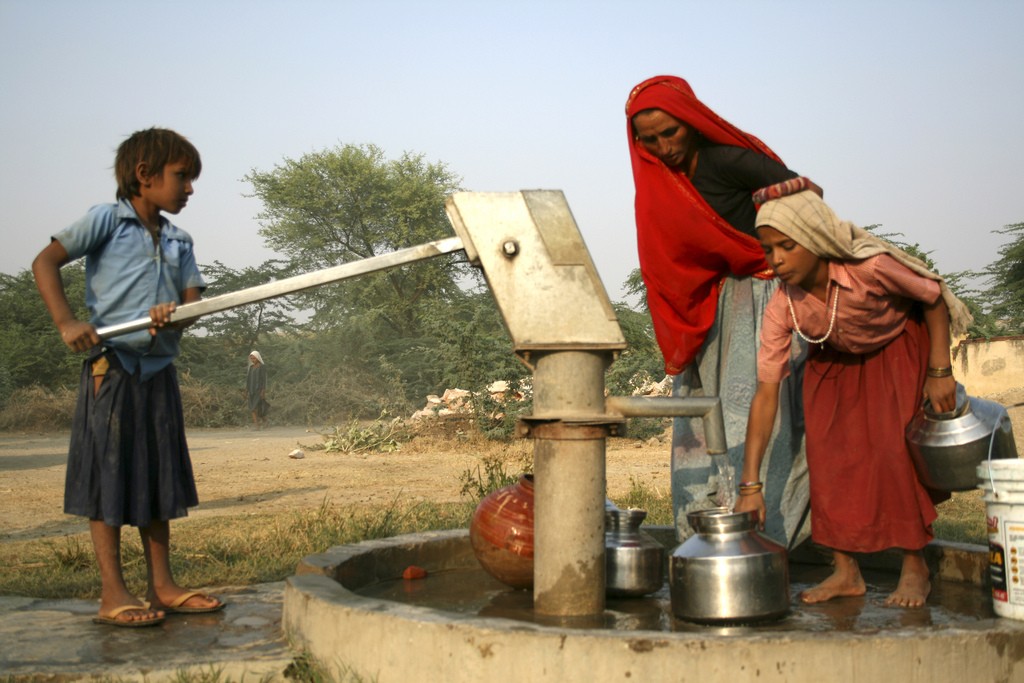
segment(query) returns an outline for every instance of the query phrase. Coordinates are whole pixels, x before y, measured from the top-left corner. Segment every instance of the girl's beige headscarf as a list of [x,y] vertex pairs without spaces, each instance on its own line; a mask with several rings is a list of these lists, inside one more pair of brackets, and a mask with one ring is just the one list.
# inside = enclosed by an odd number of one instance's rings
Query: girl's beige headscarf
[[841,221],[826,203],[813,191],[804,191],[765,202],[758,211],[756,225],[771,227],[788,236],[819,257],[843,260],[860,260],[883,253],[888,254],[915,272],[939,283],[942,296],[949,310],[952,335],[957,338],[964,335],[973,318],[964,304],[949,290],[942,277],[934,273],[921,261],[888,242],[849,222]]
[[253,350],[249,355],[251,365],[251,359],[255,358],[261,365],[266,365],[259,351]]

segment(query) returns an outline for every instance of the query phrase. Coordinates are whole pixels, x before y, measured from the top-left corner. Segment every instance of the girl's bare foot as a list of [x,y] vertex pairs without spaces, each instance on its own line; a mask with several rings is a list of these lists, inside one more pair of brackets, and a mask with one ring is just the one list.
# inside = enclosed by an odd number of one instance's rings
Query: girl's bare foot
[[866,587],[856,561],[850,556],[838,551],[833,551],[835,566],[833,574],[817,585],[801,593],[800,600],[808,605],[827,601],[837,597],[850,597],[863,596],[866,592]]
[[801,601],[807,604],[813,604],[827,601],[837,597],[850,597],[863,596],[866,592],[866,586],[859,574],[856,578],[840,577],[837,571],[821,583],[801,593],[800,597]]
[[904,556],[901,574],[896,590],[885,599],[885,606],[891,606],[909,608],[923,607],[931,590],[930,573],[922,554],[918,552],[906,551]]

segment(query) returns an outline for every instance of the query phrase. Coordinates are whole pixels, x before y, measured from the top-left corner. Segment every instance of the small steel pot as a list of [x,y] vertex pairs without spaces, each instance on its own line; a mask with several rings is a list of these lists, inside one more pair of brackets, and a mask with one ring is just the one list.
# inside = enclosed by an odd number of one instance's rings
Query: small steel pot
[[639,528],[648,513],[644,510],[636,509],[619,510],[606,507],[605,526],[606,595],[614,597],[638,597],[655,592],[663,586],[664,550],[660,544]]
[[788,560],[785,548],[757,531],[757,512],[732,512],[724,507],[688,513],[687,518],[695,533],[675,550],[669,561],[669,577],[672,611],[677,618],[698,623],[744,623],[783,617],[790,609]]

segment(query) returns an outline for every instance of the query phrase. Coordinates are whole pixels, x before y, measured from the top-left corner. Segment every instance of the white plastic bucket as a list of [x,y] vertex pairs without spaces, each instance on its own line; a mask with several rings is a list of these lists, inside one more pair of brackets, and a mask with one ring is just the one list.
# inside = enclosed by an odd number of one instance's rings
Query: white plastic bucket
[[988,533],[991,586],[994,611],[998,616],[1016,619],[1024,619],[1024,459],[987,460],[976,467],[979,485],[984,493],[983,498],[986,504],[986,524]]

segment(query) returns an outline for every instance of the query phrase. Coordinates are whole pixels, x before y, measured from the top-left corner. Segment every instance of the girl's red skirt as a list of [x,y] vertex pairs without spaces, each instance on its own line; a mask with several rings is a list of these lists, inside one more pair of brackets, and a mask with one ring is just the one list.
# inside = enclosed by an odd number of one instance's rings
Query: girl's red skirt
[[804,379],[804,402],[812,519],[813,541],[845,552],[875,552],[889,548],[920,549],[933,539],[931,526],[937,516],[933,502],[949,496],[929,491],[919,482],[905,439],[905,428],[920,407],[927,363],[928,333],[924,324],[911,315],[902,334],[880,350],[861,355],[840,352],[829,346],[812,348]]

